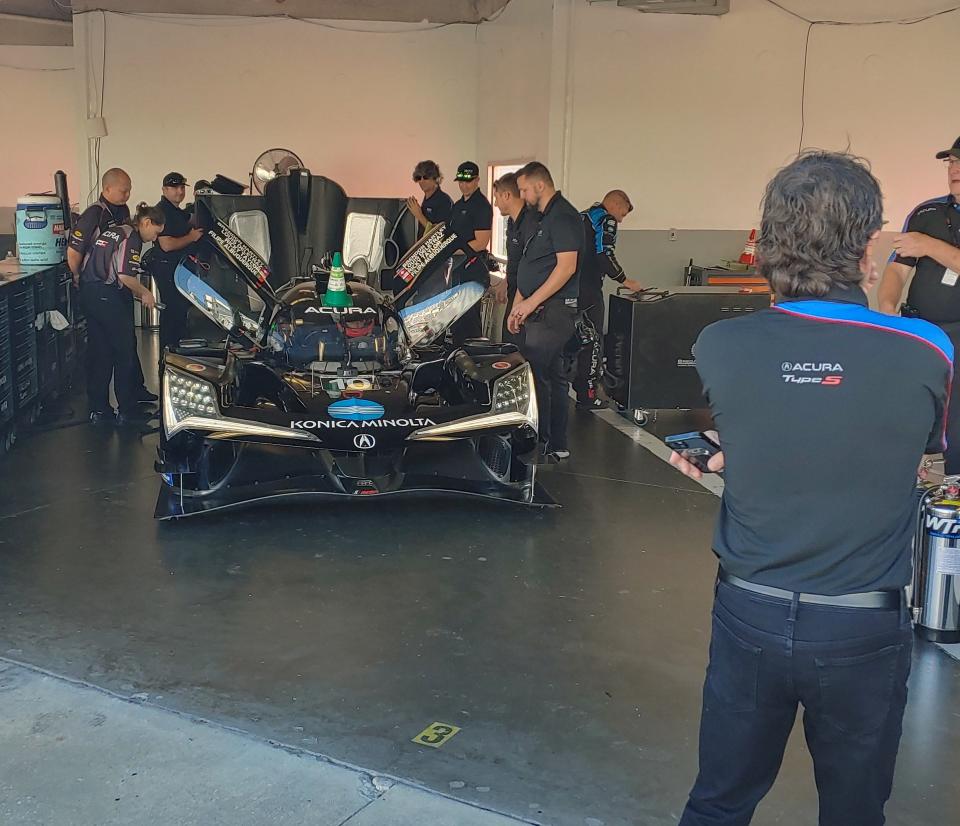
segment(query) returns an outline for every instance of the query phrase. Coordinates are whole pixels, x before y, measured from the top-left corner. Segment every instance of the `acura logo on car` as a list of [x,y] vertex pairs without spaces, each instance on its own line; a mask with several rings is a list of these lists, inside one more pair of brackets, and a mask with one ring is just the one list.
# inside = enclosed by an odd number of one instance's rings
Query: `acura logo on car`
[[367,450],[375,447],[376,441],[372,435],[366,434],[359,434],[354,437],[353,444],[359,449]]

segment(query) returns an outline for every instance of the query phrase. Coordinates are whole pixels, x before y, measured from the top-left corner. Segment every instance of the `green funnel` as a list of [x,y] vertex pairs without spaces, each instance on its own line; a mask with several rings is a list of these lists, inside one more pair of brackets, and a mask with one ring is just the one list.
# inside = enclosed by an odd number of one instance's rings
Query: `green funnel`
[[334,255],[326,292],[323,297],[322,304],[327,307],[352,307],[353,303],[350,295],[347,291],[344,270],[343,270],[341,253],[337,251]]

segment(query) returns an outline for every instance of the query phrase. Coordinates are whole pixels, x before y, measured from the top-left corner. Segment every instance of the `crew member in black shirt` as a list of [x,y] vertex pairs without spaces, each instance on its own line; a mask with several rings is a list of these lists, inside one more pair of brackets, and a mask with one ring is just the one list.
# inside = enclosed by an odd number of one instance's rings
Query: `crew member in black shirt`
[[441,189],[442,175],[438,164],[430,159],[417,163],[413,173],[413,181],[418,184],[423,193],[423,200],[421,205],[413,196],[407,199],[407,206],[420,225],[422,232],[426,232],[431,227],[448,221],[451,214],[453,203],[452,199]]
[[[517,291],[517,274],[524,245],[531,235],[539,220],[539,215],[534,208],[528,206],[520,196],[515,173],[507,173],[493,183],[494,202],[502,216],[506,218],[506,250],[507,254],[506,277],[498,283],[495,296],[499,304],[506,304],[508,310],[512,305]],[[515,338],[508,328],[507,324],[509,313],[505,313],[503,321],[502,340],[515,343]]]
[[[725,472],[725,485],[712,545],[720,563],[700,730],[700,770],[680,826],[745,826],[776,778],[800,703],[819,794],[819,826],[879,826],[891,790],[911,663],[912,627],[904,591],[911,578],[911,542],[916,523],[915,484],[923,454],[941,451],[953,352],[948,336],[923,320],[893,317],[868,309],[867,292],[879,279],[871,255],[883,222],[880,185],[861,162],[845,154],[806,153],[776,175],[765,192],[758,258],[776,298],[776,307],[707,326],[695,344],[696,365],[715,420],[721,452],[709,459],[709,469]],[[670,462],[695,479],[701,475],[685,458],[673,453]]]
[[629,198],[623,190],[611,190],[602,200],[581,213],[585,235],[583,258],[580,268],[580,287],[579,306],[590,319],[598,334],[592,346],[583,348],[579,355],[576,378],[573,384],[577,397],[577,409],[604,409],[608,404],[600,395],[603,371],[603,351],[604,309],[603,283],[605,276],[635,292],[643,288],[638,282],[628,278],[616,255],[618,226],[633,209]]
[[[106,229],[128,222],[131,216],[127,206],[132,186],[130,176],[121,168],[111,168],[104,173],[101,180],[101,194],[98,200],[81,214],[70,235],[67,251],[67,264],[73,276],[74,286],[79,286],[79,276],[85,260],[98,236]],[[132,360],[134,394],[140,403],[155,403],[159,397],[146,389],[141,363],[139,357]],[[134,328],[131,332],[132,344],[136,350],[136,332]]]
[[[136,295],[148,308],[155,305],[153,294],[140,283],[140,255],[143,243],[154,241],[163,228],[163,213],[158,208],[140,204],[132,225],[125,223],[109,226],[97,235],[85,257],[79,275],[80,286],[79,299],[87,321],[88,344],[87,391],[91,422],[95,424],[116,423],[122,424],[142,418],[137,410],[137,399],[132,362],[138,360],[131,302]],[[109,389],[112,377],[118,406],[116,416],[109,403]]]
[[508,329],[515,335],[523,334],[521,350],[533,368],[539,412],[540,439],[543,444],[543,456],[548,463],[570,457],[567,438],[569,380],[562,368],[561,352],[575,332],[579,288],[578,263],[583,244],[583,228],[579,213],[555,188],[552,177],[543,163],[531,162],[516,172],[519,192],[528,206],[538,210],[540,218],[524,248],[519,264],[517,292],[509,312]]
[[174,284],[174,271],[184,256],[190,254],[191,248],[202,236],[202,230],[190,227],[190,216],[180,206],[185,199],[187,181],[182,174],[173,171],[164,177],[162,183],[162,196],[157,206],[163,213],[165,220],[164,228],[150,257],[149,271],[156,281],[165,308],[160,316],[160,352],[177,346],[181,340],[187,337],[187,319],[189,303]]
[[[447,227],[460,238],[461,247],[453,258],[452,285],[475,281],[488,288],[490,284],[487,250],[491,242],[493,213],[491,204],[479,189],[479,167],[475,162],[466,161],[457,168],[456,179],[462,196],[453,206]],[[481,308],[479,301],[450,327],[454,342],[461,343],[465,340],[482,336]]]
[[[878,298],[880,311],[892,314],[901,311],[905,316],[925,319],[938,325],[951,338],[955,353],[960,351],[960,219],[960,136],[951,148],[937,153],[936,158],[943,161],[947,174],[949,191],[947,195],[926,201],[915,208],[906,219],[903,232],[894,239],[894,250],[879,289]],[[952,388],[947,427],[947,448],[944,454],[945,474],[960,475],[960,381],[955,381]],[[916,269],[903,309],[898,306],[906,283],[912,268]]]

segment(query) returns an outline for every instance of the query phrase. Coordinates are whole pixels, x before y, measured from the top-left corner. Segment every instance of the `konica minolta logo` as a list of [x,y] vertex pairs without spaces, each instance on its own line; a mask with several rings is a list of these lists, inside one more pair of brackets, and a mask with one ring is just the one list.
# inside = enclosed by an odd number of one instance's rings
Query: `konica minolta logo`
[[357,420],[295,420],[290,423],[291,429],[372,429],[395,428],[416,428],[432,426],[436,423],[432,420],[423,418],[401,418],[397,419],[385,419],[361,421]]
[[843,368],[841,364],[829,362],[807,362],[785,361],[781,365],[781,372],[784,383],[791,384],[831,386],[840,386],[843,381]]

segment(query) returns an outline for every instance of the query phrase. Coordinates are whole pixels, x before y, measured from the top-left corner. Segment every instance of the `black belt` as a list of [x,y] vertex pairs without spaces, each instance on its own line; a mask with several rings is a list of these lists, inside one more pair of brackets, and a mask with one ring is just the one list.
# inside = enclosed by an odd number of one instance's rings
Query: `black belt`
[[[875,591],[833,596],[804,593],[799,593],[799,602],[803,603],[838,607],[876,609],[897,609],[902,605],[903,592],[899,590],[892,591]],[[755,593],[780,599],[791,602],[797,594],[787,590],[753,583],[728,573],[721,568],[718,576],[720,581],[741,589]]]

